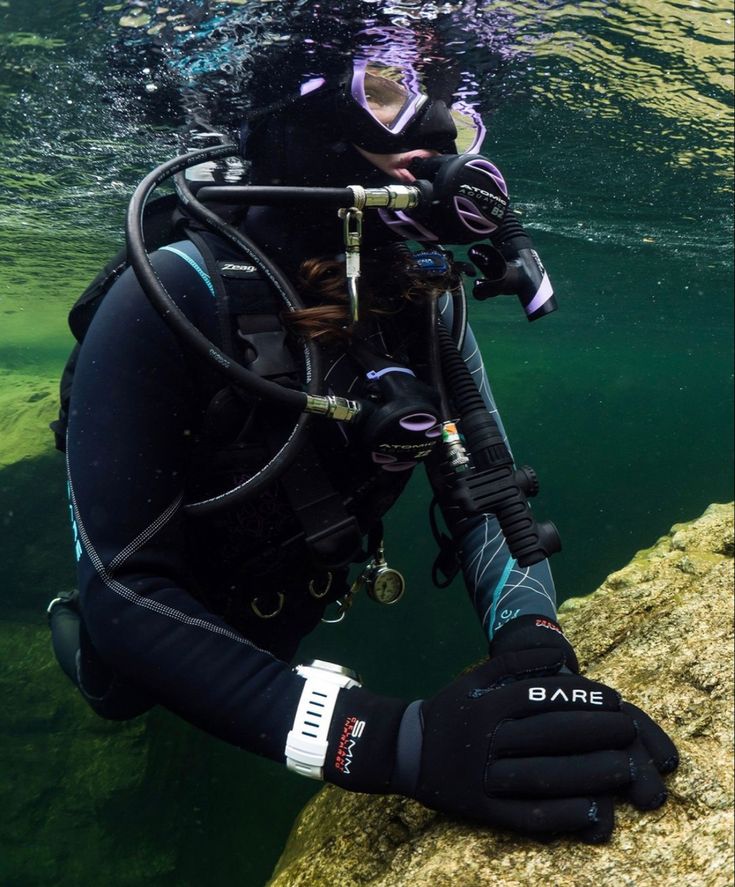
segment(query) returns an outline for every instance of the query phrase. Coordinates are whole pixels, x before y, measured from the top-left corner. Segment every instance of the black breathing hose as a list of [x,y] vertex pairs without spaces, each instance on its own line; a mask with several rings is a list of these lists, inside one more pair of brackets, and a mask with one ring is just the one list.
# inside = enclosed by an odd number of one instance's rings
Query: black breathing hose
[[446,327],[440,322],[437,329],[445,382],[449,391],[474,463],[472,470],[455,476],[456,504],[452,507],[448,522],[454,535],[472,514],[491,512],[496,516],[511,554],[523,568],[538,563],[562,548],[556,527],[550,522],[537,523],[526,498],[538,493],[538,484],[534,470],[527,466],[515,470],[512,457],[496,421],[487,408],[469,369],[465,363]]
[[[185,505],[187,512],[197,516],[205,516],[211,512],[242,503],[257,495],[288,469],[303,447],[312,415],[301,411],[289,436],[269,462],[254,475],[231,489],[216,496]],[[264,271],[270,272],[269,277],[290,311],[303,307],[300,299],[288,280],[280,272],[260,251],[250,239],[224,221],[195,198],[182,173],[176,173],[175,180],[177,194],[189,213],[208,228],[228,240]],[[308,393],[318,393],[321,381],[320,364],[318,351],[310,340],[303,340]]]
[[457,286],[452,289],[451,296],[453,308],[452,321],[452,338],[456,345],[457,349],[461,352],[464,345],[468,321],[467,301],[464,286],[460,277],[458,281]]
[[320,205],[332,208],[351,208],[355,203],[355,191],[349,187],[342,188],[282,186],[277,187],[252,185],[243,186],[233,185],[216,186],[204,185],[197,190],[197,199],[216,203],[242,205],[249,204],[268,206],[291,206],[308,201],[309,205]]
[[[146,252],[142,222],[145,205],[150,195],[164,180],[202,162],[224,158],[238,153],[236,146],[222,146],[202,150],[179,156],[161,165],[148,174],[137,187],[130,202],[126,220],[126,232],[129,260],[143,289],[163,319],[187,346],[206,361],[212,364],[233,383],[256,397],[278,402],[289,408],[302,411],[306,408],[308,400],[305,392],[286,388],[265,379],[230,358],[191,323],[175,302],[158,277]],[[284,279],[259,252],[255,251],[250,257],[259,266],[282,297],[287,300],[294,295],[290,284],[283,286]],[[311,368],[307,363],[307,377],[311,378]]]
[[451,335],[442,322],[437,323],[437,338],[441,352],[441,363],[445,384],[451,392],[456,414],[461,416],[462,429],[470,450],[478,467],[484,468],[491,464],[512,464],[512,459],[496,422],[488,410],[471,373],[460,353]]
[[[285,304],[287,311],[302,310],[304,306],[296,290],[288,279],[262,252],[253,241],[237,229],[225,222],[215,213],[202,204],[193,194],[181,172],[175,175],[175,184],[179,198],[186,209],[192,216],[215,233],[228,240],[251,260],[268,278]],[[303,343],[307,393],[317,394],[321,384],[320,362],[318,349],[311,340],[305,339]],[[282,386],[268,382],[277,389],[282,391]]]
[[[146,251],[142,225],[143,210],[149,196],[161,182],[173,175],[179,177],[188,166],[233,155],[237,150],[231,146],[222,146],[177,157],[154,170],[140,183],[131,200],[128,212],[126,229],[130,262],[145,292],[164,320],[184,343],[210,362],[233,383],[252,396],[280,403],[286,407],[300,410],[295,425],[279,450],[266,465],[252,476],[232,489],[200,501],[186,504],[186,512],[194,516],[202,516],[246,501],[258,495],[288,468],[302,447],[311,416],[303,411],[307,401],[307,393],[285,388],[276,383],[263,379],[222,352],[193,325],[178,307],[157,276]],[[283,300],[288,310],[296,310],[301,304],[290,283],[249,239],[223,221],[194,198],[185,182],[177,182],[181,197],[192,216],[236,245],[263,271]],[[303,345],[308,393],[317,392],[320,383],[316,347],[308,342]]]
[[437,299],[433,298],[428,302],[426,310],[427,316],[427,332],[429,367],[432,384],[438,393],[440,405],[440,423],[451,421],[451,409],[445,381],[445,376],[442,370],[442,358],[439,339],[436,333],[437,329],[443,327],[439,318]]

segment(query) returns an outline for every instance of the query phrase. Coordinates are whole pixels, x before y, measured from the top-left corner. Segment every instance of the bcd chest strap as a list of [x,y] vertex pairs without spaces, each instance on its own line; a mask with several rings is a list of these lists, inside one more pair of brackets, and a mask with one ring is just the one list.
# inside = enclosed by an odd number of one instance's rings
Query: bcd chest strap
[[331,568],[338,568],[363,559],[362,535],[357,519],[348,513],[342,498],[334,488],[321,464],[317,453],[311,442],[307,441],[295,461],[282,477],[281,484],[292,508],[305,534],[305,541],[312,556],[319,565]]

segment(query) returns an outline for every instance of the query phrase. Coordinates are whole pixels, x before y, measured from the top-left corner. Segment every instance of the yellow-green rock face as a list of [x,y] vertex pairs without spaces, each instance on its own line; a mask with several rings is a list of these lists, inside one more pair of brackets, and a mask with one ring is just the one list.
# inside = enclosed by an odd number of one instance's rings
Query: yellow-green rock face
[[609,845],[591,847],[565,840],[543,845],[506,833],[497,833],[454,821],[402,798],[355,795],[327,786],[301,813],[269,887],[408,887],[523,887],[527,885],[665,887],[730,887],[733,877],[733,560],[733,505],[712,505],[698,521],[674,526],[653,548],[639,553],[627,567],[611,575],[593,595],[568,601],[559,614],[587,675],[617,688],[628,699],[650,712],[676,740],[682,760],[678,771],[668,778],[670,800],[656,812],[642,813],[622,804],[617,808],[617,829]]

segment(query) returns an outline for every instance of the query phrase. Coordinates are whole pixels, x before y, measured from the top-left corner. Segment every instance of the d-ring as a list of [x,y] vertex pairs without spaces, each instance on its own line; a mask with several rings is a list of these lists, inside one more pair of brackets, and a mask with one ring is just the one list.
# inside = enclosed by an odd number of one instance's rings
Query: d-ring
[[332,571],[328,571],[326,585],[323,590],[317,590],[314,579],[311,579],[308,586],[309,592],[312,597],[316,599],[321,599],[326,596],[331,588],[333,577]]
[[283,608],[285,600],[284,594],[280,592],[277,592],[278,605],[276,609],[269,613],[265,613],[261,611],[257,603],[258,599],[257,597],[251,600],[250,604],[253,611],[258,617],[265,620],[273,618],[279,614]]

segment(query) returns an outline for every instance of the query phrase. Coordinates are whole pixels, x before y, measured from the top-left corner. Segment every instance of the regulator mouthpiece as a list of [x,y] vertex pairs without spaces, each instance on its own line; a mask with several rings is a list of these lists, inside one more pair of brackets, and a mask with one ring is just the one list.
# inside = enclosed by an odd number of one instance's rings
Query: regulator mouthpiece
[[382,213],[384,221],[400,234],[422,241],[438,241],[452,243],[471,243],[491,235],[501,223],[509,203],[507,186],[501,173],[495,165],[480,155],[465,154],[418,158],[411,164],[410,170],[420,180],[429,180],[433,190],[433,199],[410,213]]

